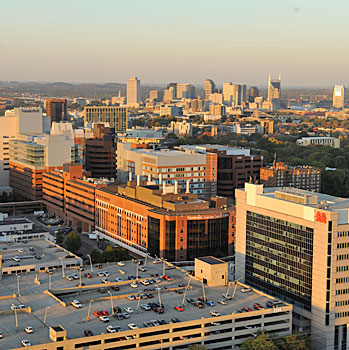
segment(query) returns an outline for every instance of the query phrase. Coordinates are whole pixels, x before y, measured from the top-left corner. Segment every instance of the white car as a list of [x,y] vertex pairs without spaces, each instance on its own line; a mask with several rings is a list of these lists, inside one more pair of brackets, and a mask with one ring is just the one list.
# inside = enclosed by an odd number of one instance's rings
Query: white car
[[23,309],[27,307],[23,304],[20,304],[16,307],[19,309]]
[[133,313],[133,311],[132,307],[125,307],[124,310],[126,313],[131,314]]
[[30,326],[29,326],[24,329],[27,334],[29,334],[33,333],[33,328]]
[[115,280],[117,282],[123,282],[123,279],[119,277],[116,277]]
[[71,305],[75,307],[76,308],[82,308],[82,304],[77,300],[73,300],[72,302],[71,300]]
[[143,309],[146,311],[152,310],[151,309],[151,308],[149,304],[142,304],[141,307]]
[[107,271],[103,271],[105,277],[109,277],[110,275],[111,274]]
[[102,283],[106,283],[104,284],[110,283],[109,279],[107,278],[103,278],[102,281]]
[[69,276],[66,276],[66,278],[68,281],[72,281],[74,279],[71,275],[67,275]]
[[141,283],[145,286],[149,285],[150,284],[148,280],[142,280]]
[[117,265],[122,267],[125,266],[125,263],[120,261],[121,262],[117,262]]
[[0,331],[0,339],[3,338],[3,335]]
[[103,273],[105,272],[98,272],[97,275],[99,277],[105,277],[107,276]]
[[219,300],[218,303],[222,305],[226,305],[228,303],[224,300]]
[[251,292],[252,290],[252,288],[241,288],[240,292],[241,291],[243,293]]
[[110,333],[115,333],[116,332],[116,328],[115,330],[114,326],[110,325],[106,327],[106,330]]
[[109,322],[109,317],[103,315],[98,318],[103,322]]
[[222,315],[218,312],[214,310],[210,310],[210,313],[211,315],[217,317]]
[[70,276],[74,277],[72,278],[76,280],[79,279],[79,275],[75,273],[74,273]]
[[24,347],[31,346],[31,344],[29,340],[23,339],[22,342],[21,342]]
[[17,256],[13,257],[12,260],[16,262],[20,262],[21,261],[19,257]]
[[136,288],[139,286],[135,283],[131,283],[130,285],[132,288]]
[[146,268],[141,266],[140,268],[139,266],[139,270],[143,272],[147,271],[147,269]]
[[17,251],[20,253],[23,253],[24,251],[24,249],[23,248],[19,248]]
[[12,304],[10,308],[12,309],[10,310],[17,310],[18,308],[19,307],[14,304]]
[[128,324],[128,327],[132,330],[134,330],[138,328],[136,324],[132,323]]

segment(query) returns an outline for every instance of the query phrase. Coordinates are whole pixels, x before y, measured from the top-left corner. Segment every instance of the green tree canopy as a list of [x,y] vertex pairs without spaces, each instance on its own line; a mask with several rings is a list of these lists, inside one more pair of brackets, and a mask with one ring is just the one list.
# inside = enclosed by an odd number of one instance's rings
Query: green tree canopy
[[74,253],[75,253],[80,249],[81,245],[81,240],[79,236],[75,231],[71,231],[68,235],[65,241],[65,247],[70,251]]
[[240,349],[243,350],[255,350],[259,349],[268,350],[278,350],[272,339],[269,338],[268,334],[264,333],[260,333],[257,337],[252,337],[245,340]]

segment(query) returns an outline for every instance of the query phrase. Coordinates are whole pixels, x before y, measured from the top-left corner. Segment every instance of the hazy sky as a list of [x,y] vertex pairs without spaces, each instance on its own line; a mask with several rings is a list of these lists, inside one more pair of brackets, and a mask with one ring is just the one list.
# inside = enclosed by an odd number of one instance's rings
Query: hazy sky
[[269,71],[273,75],[282,74],[283,86],[330,86],[336,84],[349,84],[349,0],[122,0],[0,0],[0,80],[90,82],[124,82],[132,75],[138,76],[143,83],[191,82],[195,84],[201,83],[207,78],[212,78],[219,86],[224,81],[251,84],[266,84]]

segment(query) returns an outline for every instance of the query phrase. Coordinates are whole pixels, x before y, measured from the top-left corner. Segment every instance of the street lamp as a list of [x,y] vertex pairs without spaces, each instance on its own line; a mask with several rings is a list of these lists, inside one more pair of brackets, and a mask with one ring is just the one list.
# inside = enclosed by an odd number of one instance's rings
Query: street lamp
[[108,293],[110,294],[111,306],[112,311],[111,313],[113,316],[114,312],[114,308],[113,303],[112,294],[109,290]]
[[20,296],[20,290],[19,281],[20,277],[16,272],[17,280],[17,296]]
[[17,309],[13,310],[15,311],[15,317],[16,327],[16,331],[18,331],[18,322],[17,313]]
[[52,282],[52,280],[51,282],[52,276],[50,272],[49,273],[49,290],[51,290]]
[[89,258],[91,270],[91,273],[93,273],[93,269],[91,256],[88,254],[87,255]]
[[50,307],[51,306],[47,306],[45,310],[44,322],[44,326],[46,326],[47,312]]
[[235,284],[234,291],[232,297],[233,299],[234,297],[236,292],[238,281],[244,277],[241,277],[239,278],[236,280],[235,279]]
[[63,258],[61,257],[58,258],[61,260],[62,264],[62,278],[65,278],[64,267],[64,265]]

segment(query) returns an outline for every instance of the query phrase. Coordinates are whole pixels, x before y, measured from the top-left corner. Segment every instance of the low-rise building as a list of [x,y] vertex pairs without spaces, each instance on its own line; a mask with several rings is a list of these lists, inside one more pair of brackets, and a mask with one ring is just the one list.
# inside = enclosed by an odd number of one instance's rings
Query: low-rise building
[[273,166],[268,167],[264,167],[260,169],[260,180],[264,185],[266,187],[292,187],[311,191],[320,192],[321,188],[321,169],[308,166],[303,166],[291,167],[286,165],[282,162],[274,162]]
[[340,140],[336,138],[332,137],[301,137],[303,138],[297,140],[297,145],[304,146],[329,146],[335,148],[340,148]]

